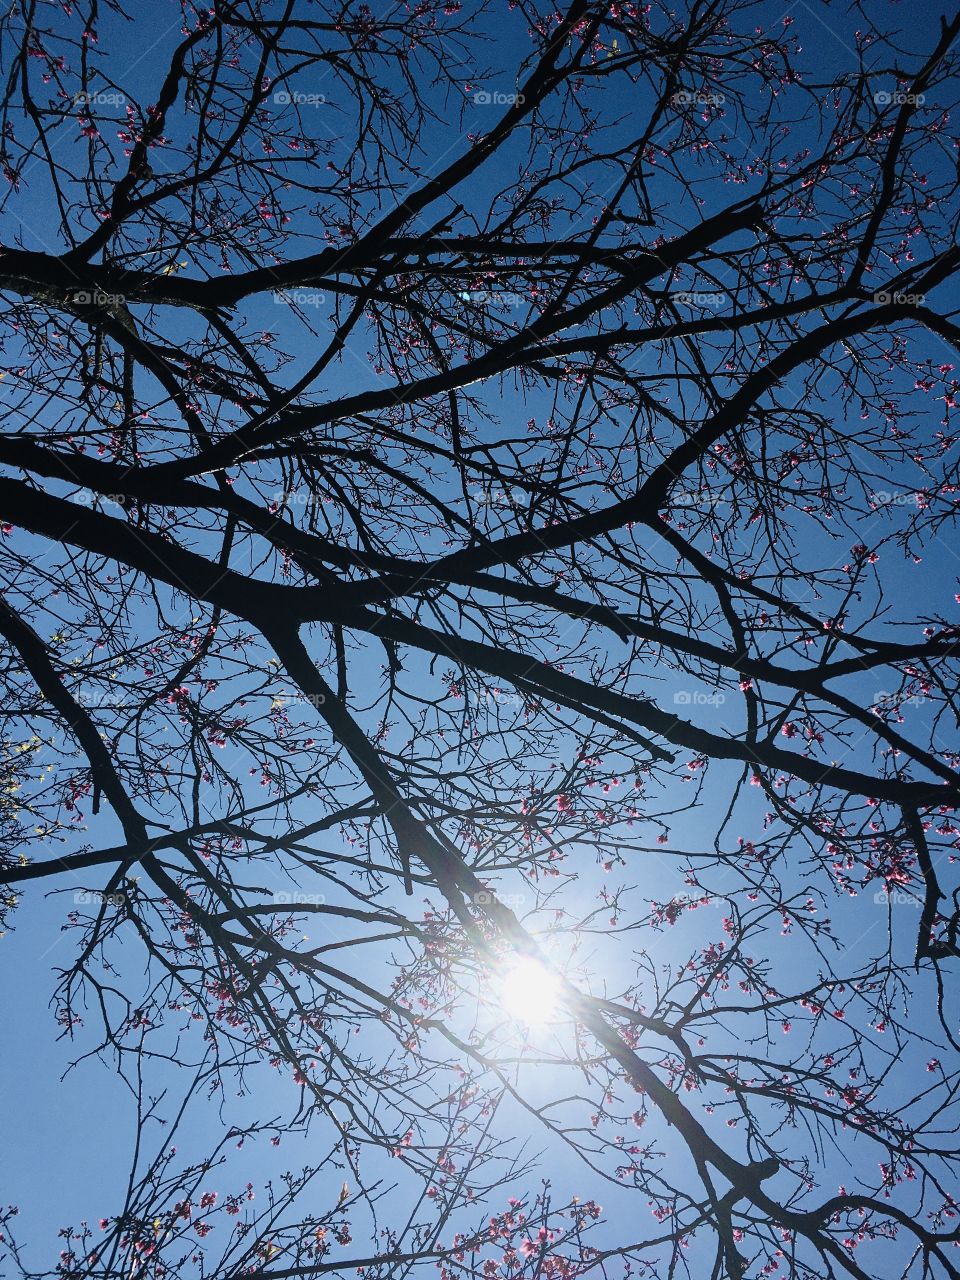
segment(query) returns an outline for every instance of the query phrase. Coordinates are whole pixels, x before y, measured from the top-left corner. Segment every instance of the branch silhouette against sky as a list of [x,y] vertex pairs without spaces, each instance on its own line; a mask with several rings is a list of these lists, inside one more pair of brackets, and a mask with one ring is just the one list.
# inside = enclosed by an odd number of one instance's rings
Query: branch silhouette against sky
[[632,2],[217,0],[211,5],[13,2],[0,19],[0,403],[0,673],[4,682],[0,806],[6,1060],[0,1275],[41,1280],[281,1280],[332,1273],[374,1280],[675,1280],[960,1280],[958,1041],[960,722],[958,503],[960,137],[955,117],[960,17],[927,3]]

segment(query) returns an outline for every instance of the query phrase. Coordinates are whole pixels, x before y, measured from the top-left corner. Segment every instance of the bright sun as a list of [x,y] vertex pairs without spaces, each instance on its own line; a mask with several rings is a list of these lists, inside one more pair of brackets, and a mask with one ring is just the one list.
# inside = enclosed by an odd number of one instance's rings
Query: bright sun
[[508,963],[503,972],[500,1001],[505,1012],[515,1019],[531,1026],[544,1024],[551,1020],[558,1012],[561,994],[560,981],[540,960],[530,957],[517,957]]

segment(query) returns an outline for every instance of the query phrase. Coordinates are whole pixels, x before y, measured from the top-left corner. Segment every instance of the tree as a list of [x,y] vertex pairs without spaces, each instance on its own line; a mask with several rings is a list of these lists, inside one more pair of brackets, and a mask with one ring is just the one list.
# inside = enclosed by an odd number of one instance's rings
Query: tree
[[[651,3],[354,5],[244,0],[184,11],[179,33],[115,6],[14,5],[3,19],[5,43],[3,296],[2,601],[5,763],[3,864],[11,923],[49,888],[73,893],[74,959],[57,974],[56,1012],[65,1034],[130,1082],[144,1134],[124,1201],[94,1227],[69,1227],[56,1274],[73,1277],[393,1275],[438,1265],[445,1280],[543,1275],[957,1277],[956,1016],[952,996],[960,923],[955,578],[957,271],[956,18],[913,17],[905,35],[870,5],[851,22],[734,0]],[[329,1155],[252,1202],[254,1182],[214,1194],[209,1180],[236,1138],[258,1151],[308,1125],[329,1138]],[[223,1143],[194,1163],[172,1149],[187,1109],[212,1093],[225,1107]],[[283,1078],[284,1114],[233,1123],[234,1082],[255,1098],[271,1068]],[[503,986],[558,1006],[546,1031],[503,1013]],[[529,1153],[540,1145],[586,1186],[579,1201],[552,1187]],[[826,21],[843,46],[842,66],[815,49]],[[168,1115],[149,1074],[183,1089]],[[10,1264],[37,1272],[5,1227]]]

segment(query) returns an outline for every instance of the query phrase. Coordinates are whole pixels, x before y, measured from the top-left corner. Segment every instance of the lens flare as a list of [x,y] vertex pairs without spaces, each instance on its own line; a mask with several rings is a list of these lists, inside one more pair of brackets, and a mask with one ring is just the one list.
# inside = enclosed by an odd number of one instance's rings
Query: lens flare
[[559,1011],[561,996],[561,986],[557,977],[539,960],[531,957],[517,957],[508,963],[503,972],[500,1000],[503,1010],[511,1017],[530,1026],[541,1026],[553,1019]]

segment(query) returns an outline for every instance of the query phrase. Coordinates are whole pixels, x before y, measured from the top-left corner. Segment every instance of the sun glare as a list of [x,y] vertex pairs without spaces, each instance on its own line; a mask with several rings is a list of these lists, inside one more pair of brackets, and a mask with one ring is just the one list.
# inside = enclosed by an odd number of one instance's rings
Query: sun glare
[[503,974],[500,1001],[504,1010],[509,1016],[530,1026],[543,1025],[555,1017],[559,1010],[561,991],[559,980],[540,960],[530,957],[517,957],[506,966]]

